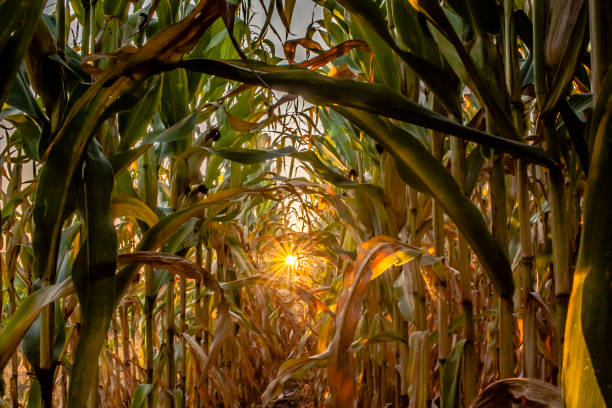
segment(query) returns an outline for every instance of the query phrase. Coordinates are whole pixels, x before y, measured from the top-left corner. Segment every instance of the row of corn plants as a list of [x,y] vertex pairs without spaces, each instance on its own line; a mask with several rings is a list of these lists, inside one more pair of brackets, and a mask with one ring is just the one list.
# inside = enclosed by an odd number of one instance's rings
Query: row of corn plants
[[611,234],[609,209],[612,93],[612,8],[606,1],[542,1],[324,0],[310,3],[313,15],[297,15],[297,1],[157,0],[122,1],[58,0],[54,6],[39,0],[4,0],[0,5],[0,51],[3,60],[0,96],[2,127],[2,296],[0,300],[0,363],[7,384],[2,403],[8,406],[210,407],[229,406],[499,407],[517,401],[528,406],[602,407],[612,402],[609,343]]

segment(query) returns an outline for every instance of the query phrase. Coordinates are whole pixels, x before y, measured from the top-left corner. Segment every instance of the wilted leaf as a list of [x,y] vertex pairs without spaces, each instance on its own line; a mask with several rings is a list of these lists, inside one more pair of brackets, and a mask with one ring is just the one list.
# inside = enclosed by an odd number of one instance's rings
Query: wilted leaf
[[561,398],[561,389],[543,381],[534,379],[518,378],[510,378],[493,383],[483,390],[470,405],[470,408],[512,408],[516,407],[537,408],[561,408],[563,405]]

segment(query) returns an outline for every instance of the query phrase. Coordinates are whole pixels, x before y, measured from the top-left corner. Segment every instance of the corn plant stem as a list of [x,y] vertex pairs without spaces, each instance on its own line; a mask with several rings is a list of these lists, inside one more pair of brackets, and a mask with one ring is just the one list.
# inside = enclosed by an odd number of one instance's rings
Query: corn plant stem
[[125,367],[128,373],[131,373],[131,368],[130,359],[131,361],[130,352],[130,344],[129,340],[130,338],[129,334],[128,319],[128,307],[124,305],[120,307],[119,314],[120,324],[121,328],[122,346],[122,350]]
[[[566,214],[565,191],[563,175],[560,170],[549,170],[547,176],[548,183],[550,190],[552,225],[551,230],[552,236],[553,266],[555,285],[556,309],[556,315],[558,331],[557,336],[557,350],[560,350],[564,341],[565,327],[565,323],[567,315],[569,298],[571,291],[571,278],[569,270],[569,247],[568,224],[566,221]],[[547,143],[554,156],[559,157],[558,148],[553,121],[547,117],[544,120],[544,130]],[[561,358],[561,353],[559,353],[559,367],[562,363]]]
[[[0,270],[0,319],[2,319],[4,310],[4,303],[2,300],[1,294],[4,292],[3,283],[4,278],[2,273],[4,268],[1,269]],[[5,247],[7,246],[9,241],[8,235],[8,233],[5,241],[4,246]],[[0,192],[1,190],[1,184],[0,186]],[[4,258],[8,260],[6,257]]]
[[[507,219],[504,172],[503,155],[496,155],[493,159],[490,182],[492,215],[492,227],[493,235],[503,249],[507,252]],[[500,298],[499,302],[499,373],[500,379],[509,378],[513,376],[513,331],[512,314],[513,308],[512,303],[505,299]]]
[[[7,275],[3,277],[0,273],[0,300],[3,292],[3,280],[6,279],[8,284],[7,289],[9,297],[9,306],[8,315],[11,316],[15,313],[16,307],[16,295],[14,281],[19,253],[20,249],[20,245],[14,245],[15,237],[16,232],[12,232],[10,228],[7,233],[4,248],[6,248],[5,261],[6,269],[2,268]],[[6,165],[10,175],[10,182],[7,189],[6,202],[13,200],[16,193],[21,192],[22,178],[22,165],[16,162],[11,169],[10,162]],[[10,394],[11,400],[11,405],[16,408],[19,408],[18,373],[18,356],[16,352],[11,360]],[[16,220],[14,212],[6,221],[6,225],[13,226]],[[0,319],[3,313],[3,301],[0,302]]]
[[[401,358],[403,344],[399,341],[395,343],[395,351],[394,355],[396,367],[397,366],[401,368],[395,372],[396,376],[395,401],[395,405],[399,407],[399,401],[401,400],[403,379],[403,375],[405,372],[405,368],[402,363],[402,356]],[[394,300],[392,314],[393,312],[392,320],[394,325],[394,329],[396,333],[402,333],[402,317],[399,311],[399,308],[396,301]],[[395,273],[396,278],[397,277],[398,273]]]
[[[11,398],[11,404],[13,408],[19,408],[19,401],[18,378],[18,366],[19,362],[17,353],[15,353],[11,360],[10,394]],[[9,293],[9,311],[10,315],[14,315],[16,308],[16,296],[14,284],[14,272],[8,271],[8,275],[10,279],[8,283],[9,285],[8,289]],[[9,269],[11,266],[9,263]]]
[[90,53],[96,53],[96,33],[97,35],[96,28],[97,28],[96,23],[96,4],[99,0],[90,0],[91,7],[90,8],[89,20],[90,28],[89,47]]
[[186,314],[186,279],[181,276],[179,283],[179,328],[178,326],[181,352],[181,358],[179,362],[180,363],[178,368],[179,372],[179,389],[181,390],[183,399],[182,404],[184,407],[184,401],[186,390],[186,357],[187,353],[186,346],[187,346],[182,334],[186,332],[185,316]]
[[[202,288],[202,279],[196,279],[194,284],[195,288],[194,311],[196,324],[203,324],[202,296],[201,292]],[[202,249],[202,242],[199,240],[196,246],[195,251],[196,264],[204,268],[205,267],[203,258]],[[199,344],[201,343],[202,335],[200,330],[196,334],[196,338]]]
[[[553,266],[555,286],[557,329],[556,337],[557,351],[562,347],[569,299],[571,288],[571,279],[569,271],[569,239],[566,218],[564,179],[560,168],[552,168],[547,173],[547,179],[550,192],[550,199],[552,222],[551,232],[552,236]],[[546,2],[542,0],[535,0],[533,11],[533,42],[534,78],[537,104],[540,111],[537,119],[541,121],[547,147],[549,153],[558,163],[560,158],[560,152],[554,125],[554,112],[544,112],[540,110],[545,106],[548,93],[546,81],[546,68],[544,51],[546,30]],[[562,365],[562,356],[559,355],[558,367]]]
[[[167,387],[173,397],[176,386],[176,367],[174,357],[174,337],[175,333],[174,320],[174,275],[172,275],[167,285],[166,294],[166,340],[167,354],[167,369],[166,373],[167,377]],[[174,398],[170,397],[170,407],[174,407]]]
[[[97,387],[90,392],[87,406],[90,407],[96,407],[100,406],[98,399],[98,396]],[[99,380],[100,370],[96,370],[95,377],[96,377],[95,384],[99,384]]]
[[[523,315],[524,348],[523,361],[525,373],[528,378],[537,378],[537,332],[534,300],[529,294],[533,289],[533,261],[534,257],[531,233],[531,223],[529,211],[529,199],[527,165],[523,160],[516,160],[516,184],[519,221],[519,236],[521,251],[520,271],[521,291],[521,304]],[[517,43],[514,21],[512,17],[513,9],[513,0],[504,0],[504,60],[506,79],[511,107],[513,123],[520,137],[524,137],[525,128],[524,121],[524,109],[521,101],[520,76],[516,47]]]
[[[437,311],[438,327],[438,357],[440,368],[444,366],[449,352],[448,333],[448,294],[446,277],[437,281],[438,297]],[[434,200],[432,210],[434,250],[436,256],[441,257],[445,256],[444,249],[444,215],[442,209],[436,200]],[[443,158],[444,142],[444,136],[441,132],[432,131],[431,138],[431,148],[433,156],[441,162]],[[434,100],[434,111],[442,110],[438,103]],[[445,384],[441,381],[442,394],[443,393]]]
[[[478,365],[474,348],[475,334],[473,315],[473,304],[471,290],[471,283],[472,279],[471,268],[469,258],[469,249],[467,241],[459,231],[457,231],[457,268],[460,273],[460,278],[461,300],[465,323],[464,330],[466,341],[462,369],[462,381],[463,399],[465,406],[469,405],[476,395],[476,370]],[[465,151],[465,145],[464,141],[455,137],[451,137],[451,168],[452,174],[463,193],[465,193],[466,166]]]
[[[41,311],[40,332],[40,376],[38,377],[46,379],[40,383],[41,388],[42,402],[43,408],[52,408],[53,379],[52,367],[53,365],[53,353],[54,303],[51,303]],[[47,281],[45,286],[50,285]],[[48,377],[51,377],[50,382]]]
[[612,52],[610,48],[609,42],[612,35],[612,28],[609,23],[612,16],[612,9],[609,3],[605,0],[588,0],[589,12],[589,22],[591,49],[591,77],[593,101],[594,107],[597,103],[600,90],[604,76],[609,71],[612,64]]
[[[445,381],[444,371],[446,362],[450,347],[448,339],[449,292],[447,286],[446,269],[443,263],[442,268],[444,275],[436,283],[438,295],[437,304],[438,351],[438,360],[440,368],[440,394],[445,396],[448,385]],[[434,251],[436,256],[440,257],[444,257],[444,215],[441,206],[434,200],[432,210]],[[444,142],[444,135],[436,131],[432,131],[431,142],[431,148],[433,156],[441,162],[443,158]],[[436,103],[434,100],[434,111],[436,108]],[[442,408],[448,408],[443,405]]]
[[[508,255],[508,239],[506,193],[504,159],[503,154],[496,154],[495,151],[491,161],[491,169],[489,181],[491,200],[491,225],[492,233],[507,257]],[[499,379],[509,378],[513,376],[513,322],[512,318],[513,306],[511,300],[500,298],[498,308]],[[495,128],[492,116],[487,113],[486,117],[487,129],[492,132]]]
[[[194,304],[195,324],[203,325],[204,319],[203,320],[202,301],[201,291],[202,289],[202,282],[200,278],[195,281],[195,299]],[[202,242],[198,239],[195,249],[196,264],[203,267]],[[199,381],[195,380],[192,387],[194,402],[194,406],[200,406],[199,393]],[[198,330],[196,333],[196,342],[201,345],[202,343],[202,330]],[[193,358],[192,362],[195,366],[195,371],[199,371],[199,365],[197,360]]]
[[[427,314],[425,300],[426,300],[425,285],[417,262],[411,262],[407,265],[411,276],[413,294],[415,302],[415,325],[418,331],[427,330],[426,318]],[[416,235],[418,211],[418,193],[414,188],[409,188],[409,215],[410,243],[413,245],[417,245]]]
[[[145,302],[144,309],[145,331],[145,376],[147,384],[153,384],[153,379],[153,311],[155,303],[154,282],[154,270],[149,266],[145,266]],[[147,397],[147,407],[152,408],[154,400],[152,391]]]
[[[402,357],[405,345],[402,341],[397,341],[395,344],[395,351],[394,355],[395,361],[395,366],[400,368],[395,371],[396,375],[395,404],[399,406],[399,402],[401,399],[403,386],[405,379],[406,367],[403,363]],[[394,299],[392,310],[392,319],[394,331],[402,336],[403,336],[402,325],[404,319],[400,312],[398,304],[399,299]],[[391,273],[387,274],[386,285],[391,288],[397,280],[401,273],[401,267],[393,267],[390,271]]]
[[533,281],[532,277],[533,269],[533,258],[534,260],[531,232],[531,226],[529,213],[528,180],[526,163],[519,160],[517,163],[517,169],[519,217],[519,229],[521,248],[521,260],[520,264],[522,285],[522,297],[521,301],[523,310],[524,321],[523,325],[524,329],[524,357],[525,373],[528,378],[537,378],[537,332],[535,311],[535,306],[530,293],[533,289]]
[[[210,310],[209,306],[210,300],[208,296],[205,296],[203,300],[203,315],[202,313],[203,321],[203,325],[204,329],[202,342],[203,341],[202,346],[207,354],[209,351],[209,338],[211,331],[210,329],[211,321],[209,312]],[[206,254],[206,270],[211,271],[212,263],[212,257],[213,253],[212,248],[208,247]]]
[[60,58],[65,58],[66,36],[66,0],[56,0],[56,31],[57,51]]
[[[114,315],[110,322],[110,329],[112,329],[112,335],[111,337],[109,332],[107,338],[107,343],[109,342],[110,338],[114,338],[113,345],[114,349],[113,351],[116,356],[119,356],[119,329]],[[116,361],[112,364],[116,367],[113,369],[118,369],[116,366]]]
[[81,36],[81,56],[87,56],[89,53],[90,46],[89,48],[91,25],[91,0],[82,0],[82,4],[84,11],[83,23],[82,27]]

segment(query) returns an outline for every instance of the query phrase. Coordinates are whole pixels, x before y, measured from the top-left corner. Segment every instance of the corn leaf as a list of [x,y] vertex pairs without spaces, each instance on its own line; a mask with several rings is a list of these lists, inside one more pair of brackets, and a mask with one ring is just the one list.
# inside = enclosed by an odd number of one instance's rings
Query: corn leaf
[[422,56],[409,51],[402,50],[395,42],[387,29],[387,23],[377,4],[371,0],[338,0],[339,3],[354,16],[358,18],[379,36],[410,68],[416,72],[419,76],[440,99],[446,110],[458,117],[460,116],[459,109],[459,103],[453,82],[448,80],[448,75],[440,68]]
[[150,384],[139,384],[134,393],[130,407],[133,408],[139,408],[143,407],[148,395],[149,395],[154,387]]
[[11,0],[0,3],[0,15],[4,19],[9,19],[0,27],[0,61],[4,61],[0,66],[0,77],[4,79],[0,85],[0,108],[4,105],[9,91],[15,79],[15,76],[22,62],[35,31],[38,22],[40,18],[45,1],[39,0]]
[[460,377],[460,370],[466,339],[462,339],[457,342],[448,356],[442,370],[441,379],[443,394],[441,396],[442,408],[450,407],[454,407],[458,405]]
[[110,211],[114,217],[128,217],[141,220],[147,223],[147,225],[152,226],[158,222],[158,217],[149,207],[137,198],[126,195],[113,195],[111,199]]
[[61,283],[44,287],[33,293],[24,299],[11,317],[6,320],[4,328],[0,334],[0,368],[4,368],[10,359],[14,354],[23,337],[40,312],[45,306],[70,294],[75,290],[71,279],[67,279]]
[[[469,408],[511,408],[513,405],[512,401],[520,401],[525,406],[533,406],[551,408],[561,408],[563,405],[561,399],[561,393],[559,388],[540,380],[524,378],[511,378],[491,383],[472,403]],[[585,406],[596,406],[594,405],[582,405]]]
[[523,143],[495,136],[466,127],[428,109],[401,95],[381,85],[329,77],[310,71],[292,67],[271,66],[250,61],[250,68],[239,62],[216,60],[193,60],[180,61],[179,66],[255,85],[262,85],[261,81],[277,90],[299,95],[315,104],[350,107],[396,119],[435,130],[469,140],[493,148],[497,151],[515,154],[519,157],[549,167],[555,167],[556,163],[540,148]]
[[612,195],[612,186],[609,181],[609,175],[612,170],[612,162],[608,159],[612,153],[612,103],[612,72],[609,71],[602,85],[599,101],[596,106],[591,125],[594,141],[592,160],[589,177],[585,193],[583,230],[570,301],[565,334],[563,378],[564,382],[564,401],[568,407],[612,405],[612,358],[608,352],[612,327],[612,276],[610,272],[612,263],[612,214],[607,201],[600,198]]

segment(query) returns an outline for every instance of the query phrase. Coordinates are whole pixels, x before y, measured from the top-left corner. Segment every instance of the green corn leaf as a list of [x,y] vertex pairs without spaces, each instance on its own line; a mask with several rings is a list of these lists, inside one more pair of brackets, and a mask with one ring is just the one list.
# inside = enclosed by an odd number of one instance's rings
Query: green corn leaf
[[[400,90],[401,84],[400,65],[397,57],[389,46],[365,24],[359,19],[354,19],[347,15],[346,17],[350,30],[352,39],[362,40],[368,43],[374,55],[373,67],[374,71],[374,78],[375,82],[383,84],[396,91]],[[366,62],[366,67],[369,67],[369,57]]]
[[[482,104],[492,116],[499,132],[507,138],[513,140],[520,140],[508,113],[505,89],[496,87],[497,81],[490,80],[488,76],[482,71],[491,67],[479,67],[473,58],[455,30],[447,14],[439,3],[433,0],[415,0],[419,8],[428,18],[432,33],[440,47],[441,52],[449,62],[462,81],[475,93]],[[486,39],[477,36],[477,41],[490,42]],[[496,65],[501,65],[499,60]]]
[[445,392],[441,397],[442,403],[441,408],[452,408],[458,405],[460,377],[460,372],[461,362],[463,358],[463,353],[466,339],[462,339],[457,342],[448,356],[442,369],[441,380],[442,385],[441,389]]
[[63,113],[66,101],[66,93],[64,83],[63,60],[58,58],[62,63],[51,57],[57,56],[57,51],[55,41],[46,23],[41,18],[37,24],[35,32],[24,61],[32,87],[41,98],[45,110],[54,127],[58,124]]
[[45,116],[37,102],[35,97],[30,90],[25,71],[22,70],[17,72],[15,81],[6,100],[7,104],[27,114],[35,120],[41,128],[48,126],[48,118]]
[[4,105],[9,91],[15,79],[15,76],[21,64],[36,28],[37,23],[40,18],[45,1],[41,0],[12,0],[3,2],[0,6],[0,16],[4,19],[8,19],[0,28],[0,62],[0,78],[3,78],[0,88],[0,108]]
[[380,333],[365,337],[361,337],[355,340],[351,345],[352,351],[356,353],[360,351],[363,347],[368,345],[373,344],[388,342],[399,342],[406,343],[405,337],[395,332],[388,331]]
[[4,324],[4,328],[0,334],[0,368],[4,368],[14,354],[23,337],[40,312],[45,306],[74,292],[74,287],[71,279],[67,279],[61,283],[44,287],[33,293],[24,299],[11,317],[5,320]]
[[110,211],[113,217],[128,217],[144,221],[147,225],[152,226],[158,222],[158,216],[143,202],[136,198],[126,195],[113,195],[110,204]]
[[120,132],[121,138],[117,151],[125,151],[137,141],[144,136],[147,128],[152,119],[161,99],[162,87],[159,81],[155,81],[149,91],[135,107],[129,111],[119,115],[119,123],[125,123]]
[[38,160],[38,146],[41,136],[41,131],[31,118],[22,114],[20,115],[16,115],[8,116],[6,119],[15,125],[16,129],[15,133],[12,136],[13,141],[18,141],[21,146],[30,159],[34,160]]
[[130,407],[133,408],[139,408],[143,407],[148,396],[151,392],[154,387],[150,384],[139,384],[134,393]]
[[338,2],[352,14],[358,18],[372,30],[413,70],[417,73],[420,77],[440,99],[446,110],[460,118],[459,102],[453,81],[449,81],[448,76],[443,70],[422,56],[408,51],[402,50],[395,42],[387,29],[387,23],[385,18],[376,3],[371,0],[339,0]]
[[98,356],[105,340],[114,308],[115,292],[114,278],[117,259],[117,236],[110,210],[111,197],[114,181],[114,175],[110,162],[103,156],[95,141],[90,143],[84,166],[83,176],[85,201],[82,210],[87,233],[85,244],[81,248],[74,263],[72,276],[81,309],[81,326],[79,332],[79,340],[75,351],[67,407],[80,407],[85,406],[90,394],[96,385],[97,358],[91,356]]
[[[572,408],[582,406],[603,406],[612,404],[612,372],[609,342],[612,331],[611,319],[612,315],[612,230],[610,226],[612,222],[612,213],[609,208],[609,202],[601,198],[612,195],[612,185],[609,181],[609,175],[612,170],[612,162],[609,158],[612,153],[612,103],[612,71],[609,71],[603,81],[597,104],[593,113],[590,131],[594,141],[592,159],[584,200],[584,224],[570,301],[565,332],[563,378],[563,396],[566,406]],[[574,374],[580,372],[580,377]]]
[[185,60],[177,64],[182,67],[256,85],[261,85],[261,80],[275,89],[301,96],[315,104],[350,107],[400,120],[449,134],[491,147],[501,152],[512,153],[523,159],[554,168],[557,164],[540,148],[523,143],[495,136],[466,127],[432,111],[399,94],[381,85],[330,77],[300,68],[271,66],[250,61],[250,69],[240,62],[213,60]]
[[[25,358],[33,368],[36,373],[40,368],[40,324],[41,316],[39,315],[25,334],[21,344],[21,349]],[[56,365],[59,361],[60,354],[65,344],[65,328],[64,317],[59,302],[55,302],[54,313],[54,339],[53,364]]]
[[408,1],[402,0],[393,0],[392,3],[393,18],[395,27],[399,40],[409,49],[415,53],[424,57],[431,62],[439,65],[441,61],[437,45],[432,39],[431,36],[425,33],[420,25],[418,12],[412,7]]
[[42,408],[42,400],[41,387],[39,382],[34,378],[31,382],[30,387],[28,391],[28,400],[26,408]]

